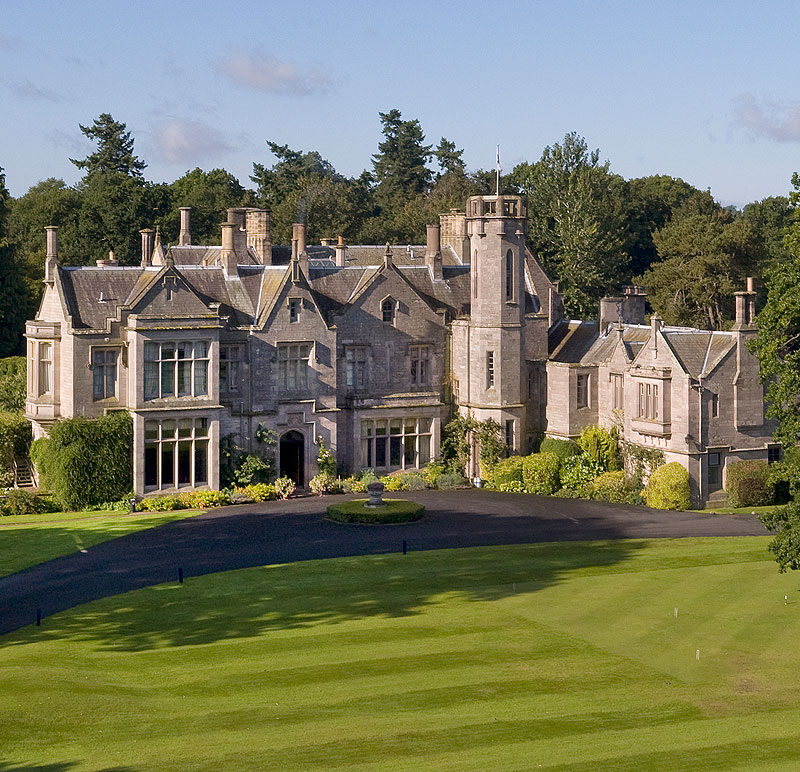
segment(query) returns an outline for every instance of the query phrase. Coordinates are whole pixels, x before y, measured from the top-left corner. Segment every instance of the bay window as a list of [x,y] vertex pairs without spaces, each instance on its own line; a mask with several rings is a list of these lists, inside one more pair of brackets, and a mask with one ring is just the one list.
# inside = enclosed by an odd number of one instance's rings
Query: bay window
[[366,419],[361,421],[361,435],[362,467],[386,470],[421,468],[429,463],[431,454],[432,418],[423,418],[402,418]]
[[208,394],[208,379],[209,345],[206,341],[192,342],[159,342],[147,341],[144,350],[144,400],[172,397],[204,396]]
[[208,484],[208,451],[209,423],[207,418],[181,418],[177,419],[149,420],[145,422],[145,488],[150,489],[163,489],[200,486]]

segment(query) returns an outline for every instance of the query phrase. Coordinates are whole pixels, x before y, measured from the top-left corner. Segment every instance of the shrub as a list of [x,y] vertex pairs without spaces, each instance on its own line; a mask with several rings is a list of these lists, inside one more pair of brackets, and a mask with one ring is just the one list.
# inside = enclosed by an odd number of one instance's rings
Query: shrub
[[257,483],[238,488],[237,492],[255,502],[262,502],[277,499],[277,494],[274,485],[266,483]]
[[623,470],[616,470],[614,471],[606,471],[595,478],[592,484],[592,498],[602,501],[617,503],[626,503],[632,491],[632,487]]
[[583,429],[577,443],[586,455],[598,462],[603,470],[615,471],[621,469],[621,462],[619,446],[616,430],[610,430],[597,425],[589,425]]
[[679,462],[670,462],[654,470],[651,474],[644,492],[644,498],[647,506],[658,509],[675,510],[684,510],[689,508],[690,502],[689,473]]
[[199,508],[203,509],[223,506],[230,503],[230,496],[226,491],[204,490],[195,490],[193,491],[185,491],[178,494],[178,499],[183,506],[187,508]]
[[560,475],[562,487],[573,490],[579,490],[583,488],[588,494],[591,490],[591,484],[595,478],[603,472],[601,465],[594,459],[585,454],[578,456],[572,456],[564,459],[561,466]]
[[524,458],[522,472],[524,489],[528,494],[551,495],[559,489],[559,457],[553,452],[542,451],[536,454],[532,454]]
[[195,505],[184,504],[179,497],[171,495],[164,495],[145,498],[140,501],[136,507],[138,511],[146,511],[161,512],[172,511],[181,509],[186,506],[194,509]]
[[512,481],[510,482],[504,482],[494,489],[503,492],[516,493],[521,494],[526,493],[524,483],[520,481]]
[[51,428],[49,437],[41,438],[33,443],[31,454],[39,471],[41,484],[52,491],[62,509],[76,510],[91,504],[119,500],[132,488],[132,418],[127,412],[115,412],[95,419],[78,417],[57,421]]
[[468,487],[469,484],[465,477],[461,474],[456,472],[445,472],[438,477],[436,483],[436,488],[442,490],[450,490]]
[[367,492],[367,484],[379,480],[372,469],[364,469],[358,475],[347,479],[352,480],[352,490],[349,492],[359,493],[363,493]]
[[33,514],[40,514],[55,511],[46,498],[37,495],[27,491],[17,489],[11,491],[0,499],[0,516],[26,515]]
[[325,444],[322,437],[320,435],[317,439],[318,447],[317,461],[320,474],[327,474],[335,478],[337,475],[337,465],[335,456],[329,448]]
[[505,490],[508,485],[516,482],[522,485],[523,467],[523,458],[519,456],[512,456],[498,462],[490,472],[486,481],[486,487],[493,490]]
[[733,507],[745,507],[767,505],[772,504],[774,500],[774,487],[769,478],[771,469],[765,461],[749,460],[729,463],[726,470],[726,481],[727,505]]
[[288,499],[294,492],[296,488],[294,481],[286,477],[279,477],[274,483],[274,489],[279,499]]
[[309,486],[313,493],[320,495],[327,493],[342,493],[342,481],[333,474],[327,472],[321,472],[309,480]]
[[31,440],[31,427],[27,420],[20,413],[0,412],[0,487],[8,487],[14,484],[14,457],[27,457]]
[[366,507],[368,499],[357,499],[357,500],[328,505],[327,512],[329,518],[344,523],[366,523],[370,524],[407,522],[420,519],[424,513],[424,507],[414,502],[403,500],[385,499],[383,507]]
[[252,484],[264,483],[272,476],[274,465],[260,456],[249,454],[243,456],[237,468],[233,470],[232,474],[234,482],[240,486],[244,486]]
[[427,486],[432,488],[436,487],[436,483],[439,477],[446,471],[445,464],[440,461],[431,461],[425,468],[421,470],[421,474]]
[[575,441],[552,438],[547,437],[542,440],[540,447],[540,453],[552,453],[556,455],[560,461],[568,457],[581,455],[581,449]]
[[116,501],[107,502],[103,502],[99,504],[91,505],[87,506],[87,510],[92,511],[121,512],[129,512],[131,508],[130,500],[135,497],[133,492],[129,492],[126,496]]
[[393,473],[382,477],[378,480],[385,485],[385,490],[393,492],[398,491],[405,490],[404,480],[402,473]]
[[422,490],[426,488],[426,482],[422,474],[417,471],[412,470],[406,472],[403,474],[405,489],[411,491],[418,490]]

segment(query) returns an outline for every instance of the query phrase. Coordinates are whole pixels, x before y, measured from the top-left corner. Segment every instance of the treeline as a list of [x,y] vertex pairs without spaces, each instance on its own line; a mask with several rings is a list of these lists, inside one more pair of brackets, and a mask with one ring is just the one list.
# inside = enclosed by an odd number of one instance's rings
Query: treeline
[[[427,143],[419,120],[405,120],[397,109],[380,114],[382,136],[369,169],[352,178],[341,174],[316,151],[302,151],[268,141],[275,163],[254,162],[249,188],[224,169],[194,169],[170,184],[146,179],[146,164],[134,154],[134,141],[125,125],[106,113],[80,129],[98,148],[85,159],[71,159],[85,174],[74,187],[55,177],[41,181],[16,200],[10,197],[0,168],[0,357],[20,352],[25,320],[35,313],[40,297],[45,252],[43,230],[48,224],[61,227],[60,258],[65,265],[92,264],[112,250],[122,265],[139,262],[140,228],[158,227],[165,244],[177,241],[179,226],[178,206],[192,206],[192,235],[194,243],[219,243],[219,226],[229,206],[257,206],[271,209],[273,243],[289,243],[292,222],[302,219],[307,223],[309,241],[341,235],[350,243],[424,243],[426,223],[436,222],[440,213],[463,208],[467,196],[495,192],[495,170],[468,171],[458,145],[443,137],[436,146]],[[711,195],[667,174],[624,180],[574,132],[545,149],[537,161],[521,163],[501,178],[501,191],[523,193],[528,200],[529,244],[551,277],[558,282],[568,313],[574,317],[595,318],[599,298],[631,282],[645,285],[651,306],[669,323],[720,329],[728,325],[733,313],[733,292],[743,286],[746,275],[762,275],[768,268],[788,260],[782,236],[794,210],[786,197],[774,197],[750,204],[741,211],[718,204]]]

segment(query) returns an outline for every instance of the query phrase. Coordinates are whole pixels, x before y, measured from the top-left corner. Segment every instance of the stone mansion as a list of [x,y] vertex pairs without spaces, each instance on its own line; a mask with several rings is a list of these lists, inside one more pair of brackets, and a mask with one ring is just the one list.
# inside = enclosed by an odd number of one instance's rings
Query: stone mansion
[[294,224],[291,247],[272,245],[268,210],[230,209],[217,247],[192,244],[189,208],[182,208],[179,244],[165,248],[151,229],[141,230],[141,265],[120,267],[111,255],[90,268],[59,265],[57,228],[48,228],[44,295],[36,318],[27,324],[28,387],[26,413],[38,437],[57,419],[128,409],[134,422],[134,488],[138,495],[188,487],[219,487],[220,440],[231,436],[244,449],[254,449],[259,425],[276,431],[278,469],[302,486],[315,474],[318,438],[333,449],[344,474],[368,467],[380,472],[422,467],[439,454],[441,427],[455,411],[499,422],[510,450],[527,454],[538,436],[575,437],[588,423],[618,424],[628,442],[663,450],[668,461],[677,460],[689,469],[696,499],[703,502],[723,484],[728,460],[775,457],[771,427],[765,423],[758,363],[743,344],[754,332],[754,291],[737,292],[737,320],[731,332],[713,332],[644,323],[644,297],[636,287],[601,302],[598,322],[565,320],[558,292],[525,243],[525,202],[518,195],[471,196],[464,212],[453,211],[428,228],[426,246],[353,246],[327,239],[318,245],[306,244],[305,225]]

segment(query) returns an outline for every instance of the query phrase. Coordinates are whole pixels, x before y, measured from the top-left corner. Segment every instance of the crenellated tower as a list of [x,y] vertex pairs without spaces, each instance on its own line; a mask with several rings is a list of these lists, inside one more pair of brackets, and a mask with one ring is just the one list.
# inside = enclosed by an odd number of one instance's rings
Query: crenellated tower
[[519,451],[525,424],[525,404],[527,381],[525,354],[525,241],[526,209],[522,197],[517,195],[497,195],[493,196],[474,196],[468,199],[466,217],[471,269],[471,293],[467,351],[469,361],[467,389],[460,388],[459,399],[461,409],[481,421],[491,418],[498,422],[513,448]]

